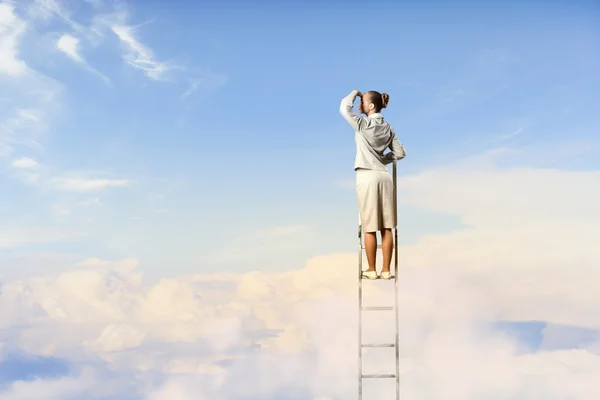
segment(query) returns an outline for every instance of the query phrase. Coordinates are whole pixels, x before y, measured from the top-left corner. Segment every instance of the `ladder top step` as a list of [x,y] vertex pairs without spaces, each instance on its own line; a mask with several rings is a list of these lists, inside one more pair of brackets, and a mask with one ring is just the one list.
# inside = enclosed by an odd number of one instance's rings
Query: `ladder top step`
[[362,307],[362,310],[367,311],[393,311],[395,307],[391,306],[369,306],[367,307]]
[[363,378],[368,378],[366,379],[372,378],[370,379],[376,378],[374,379],[381,378],[394,378],[397,376],[394,374],[368,374],[366,375],[364,374],[360,376]]
[[395,347],[395,344],[385,344],[381,343],[383,344],[362,344],[361,347],[366,348],[391,348]]

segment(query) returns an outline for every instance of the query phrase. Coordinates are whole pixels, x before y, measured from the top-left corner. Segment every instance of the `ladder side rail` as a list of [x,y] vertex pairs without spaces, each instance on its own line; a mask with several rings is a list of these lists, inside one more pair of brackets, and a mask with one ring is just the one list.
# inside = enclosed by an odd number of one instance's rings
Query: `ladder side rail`
[[400,396],[400,384],[399,361],[399,318],[398,301],[399,303],[398,294],[398,215],[397,192],[397,161],[393,161],[393,197],[395,221],[394,234],[394,303],[395,325],[395,344],[396,380],[396,400],[399,400]]
[[362,310],[363,306],[362,297],[362,246],[362,228],[360,218],[360,214],[358,220],[358,259],[359,257],[358,266],[358,352],[359,356],[358,363],[358,379],[359,383],[358,392],[358,400],[362,400]]

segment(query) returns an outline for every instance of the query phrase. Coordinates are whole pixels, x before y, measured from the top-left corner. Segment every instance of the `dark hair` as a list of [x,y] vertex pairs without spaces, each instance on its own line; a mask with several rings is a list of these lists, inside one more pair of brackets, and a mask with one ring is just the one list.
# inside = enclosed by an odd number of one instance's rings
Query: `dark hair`
[[376,108],[376,112],[380,112],[383,108],[386,108],[389,101],[389,96],[386,92],[382,94],[376,91],[368,91],[369,97],[370,101],[374,104]]

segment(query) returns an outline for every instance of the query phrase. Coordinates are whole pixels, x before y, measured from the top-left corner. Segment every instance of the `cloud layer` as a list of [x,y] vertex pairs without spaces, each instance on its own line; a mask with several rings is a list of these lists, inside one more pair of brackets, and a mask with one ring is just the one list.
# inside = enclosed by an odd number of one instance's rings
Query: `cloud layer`
[[[356,391],[356,334],[357,330],[355,254],[336,254],[311,259],[305,269],[281,274],[201,274],[145,283],[135,261],[107,262],[91,259],[56,275],[40,276],[2,283],[0,298],[3,360],[10,363],[12,354],[27,354],[56,359],[69,366],[68,375],[9,383],[0,394],[4,400],[45,392],[52,399],[76,397],[96,398],[185,399],[277,399],[294,397],[317,399],[353,398]],[[535,303],[527,305],[510,290],[495,291],[494,275],[475,283],[465,271],[423,266],[402,269],[399,286],[400,304],[402,393],[405,398],[462,399],[517,398],[522,399],[593,399],[592,385],[600,376],[599,335],[593,334],[584,347],[563,347],[564,341],[555,332],[553,349],[522,353],[522,339],[494,329],[493,324],[502,315],[508,316],[504,305],[521,301],[520,317],[527,320]],[[364,342],[393,342],[393,316],[365,314]],[[365,373],[388,373],[394,370],[392,349],[365,351]],[[371,305],[387,305],[392,301],[392,282],[366,282],[365,301]],[[380,399],[393,393],[393,385],[365,383],[365,394]]]

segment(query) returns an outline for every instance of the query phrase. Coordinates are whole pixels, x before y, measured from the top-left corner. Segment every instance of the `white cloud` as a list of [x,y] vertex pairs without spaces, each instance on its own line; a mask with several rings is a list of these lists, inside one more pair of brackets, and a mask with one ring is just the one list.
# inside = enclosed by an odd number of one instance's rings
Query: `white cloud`
[[574,171],[520,167],[500,169],[481,159],[475,162],[465,162],[399,178],[399,201],[410,206],[439,213],[457,215],[467,227],[459,231],[425,237],[416,244],[402,248],[402,265],[407,268],[431,266],[464,274],[471,280],[488,288],[488,298],[497,304],[497,311],[502,317],[516,320],[533,319],[600,328],[598,298],[591,295],[600,284],[600,274],[596,268],[600,263],[600,254],[593,239],[600,236],[600,171]]
[[[98,192],[117,187],[128,187],[132,185],[133,181],[126,179],[120,179],[98,178],[90,177],[88,173],[80,172],[70,172],[64,173],[47,167],[43,168],[36,160],[28,157],[22,157],[12,161],[11,166],[17,176],[27,182],[34,183],[41,188],[48,187],[62,191],[79,193]],[[97,206],[102,204],[101,199],[97,196],[67,203],[63,202],[55,203],[53,207],[54,212],[59,215],[69,215],[74,208],[88,208],[92,206]]]
[[111,83],[110,79],[105,76],[93,68],[89,66],[78,50],[80,41],[79,39],[73,36],[68,34],[63,34],[57,42],[57,48],[64,53],[77,63],[81,65],[86,69],[102,78],[106,83]]
[[26,73],[27,69],[25,62],[18,57],[19,50],[18,49],[19,41],[26,28],[26,24],[16,16],[14,6],[10,3],[0,3],[0,74],[5,74],[9,76],[20,76]]
[[52,185],[56,188],[61,190],[78,192],[97,191],[104,190],[111,187],[122,187],[129,186],[133,183],[129,180],[123,179],[90,178],[79,176],[66,176],[64,177],[58,177],[51,180]]
[[35,160],[31,158],[26,157],[22,157],[22,158],[17,159],[12,162],[12,166],[15,168],[21,169],[34,170],[39,168],[39,163]]
[[136,39],[135,34],[135,28],[127,25],[113,24],[110,29],[116,34],[123,44],[125,48],[124,60],[132,67],[142,70],[148,78],[156,80],[164,80],[167,72],[176,67],[166,63],[155,60],[152,50]]
[[78,52],[77,47],[79,43],[79,39],[75,37],[68,34],[63,34],[60,38],[57,43],[57,47],[63,52],[77,62],[85,62]]
[[19,176],[27,182],[32,183],[37,182],[40,176],[39,170],[41,166],[37,161],[31,158],[26,157],[22,157],[13,161],[10,166],[16,171]]

